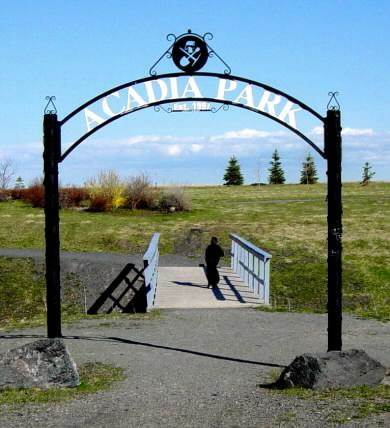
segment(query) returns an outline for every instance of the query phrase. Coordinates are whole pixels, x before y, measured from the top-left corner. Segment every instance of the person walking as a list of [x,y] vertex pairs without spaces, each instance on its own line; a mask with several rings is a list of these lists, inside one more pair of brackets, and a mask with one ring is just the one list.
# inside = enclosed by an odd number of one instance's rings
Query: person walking
[[219,273],[217,268],[220,258],[224,256],[224,250],[219,246],[217,237],[212,237],[210,243],[206,249],[205,253],[206,269],[206,274],[208,282],[208,288],[211,286],[216,287],[220,280]]

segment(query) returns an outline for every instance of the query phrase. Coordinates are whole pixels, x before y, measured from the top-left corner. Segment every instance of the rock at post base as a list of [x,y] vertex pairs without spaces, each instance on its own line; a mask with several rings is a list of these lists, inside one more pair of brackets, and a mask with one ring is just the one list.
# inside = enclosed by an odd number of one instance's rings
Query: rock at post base
[[23,388],[36,387],[41,388],[64,387],[74,387],[80,384],[79,376],[77,370],[76,364],[68,352],[62,339],[42,339],[11,350],[0,356],[0,389],[9,388]]
[[385,368],[377,361],[368,356],[364,350],[351,349],[346,351],[332,351],[325,353],[309,353],[296,357],[292,363],[284,369],[275,385],[282,388],[287,388],[296,386],[313,389],[319,389],[346,388],[358,386],[374,386],[379,384],[384,379],[385,373]]

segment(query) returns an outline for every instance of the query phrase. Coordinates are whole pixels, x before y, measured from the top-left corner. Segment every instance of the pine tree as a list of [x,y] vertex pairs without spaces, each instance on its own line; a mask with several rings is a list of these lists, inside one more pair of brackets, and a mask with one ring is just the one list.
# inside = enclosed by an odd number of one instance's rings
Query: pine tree
[[15,184],[14,188],[17,189],[24,189],[25,187],[25,185],[23,179],[19,176],[18,176],[15,182]]
[[223,180],[225,181],[224,185],[242,185],[244,181],[238,161],[235,157],[236,156],[232,156],[230,159],[224,175]]
[[366,185],[370,182],[372,178],[375,174],[375,172],[371,171],[372,167],[373,166],[370,166],[368,162],[365,162],[364,167],[363,165],[362,180],[360,184],[364,186],[365,185]]
[[317,171],[315,165],[314,158],[310,155],[312,154],[308,153],[305,160],[302,164],[301,176],[300,180],[300,184],[315,184],[318,180]]
[[281,165],[280,158],[280,157],[277,150],[275,149],[274,153],[272,155],[272,160],[270,163],[271,167],[269,169],[269,183],[272,184],[283,184],[285,181],[284,172]]

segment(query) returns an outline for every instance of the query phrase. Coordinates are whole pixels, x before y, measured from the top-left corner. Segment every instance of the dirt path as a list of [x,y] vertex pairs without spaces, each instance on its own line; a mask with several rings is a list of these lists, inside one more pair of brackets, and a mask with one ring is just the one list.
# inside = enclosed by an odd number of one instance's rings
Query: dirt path
[[[207,309],[163,310],[161,318],[145,321],[122,319],[112,321],[93,319],[64,326],[67,346],[78,364],[89,361],[99,361],[122,367],[126,370],[126,380],[116,384],[112,390],[57,404],[30,406],[15,410],[5,410],[0,415],[0,427],[141,427],[251,427],[296,426],[314,427],[335,426],[332,421],[339,412],[345,413],[345,406],[352,407],[348,400],[321,403],[284,396],[258,386],[268,381],[270,371],[287,364],[299,353],[326,349],[326,315],[282,313],[267,313],[244,308],[240,309]],[[385,365],[390,366],[390,326],[376,321],[359,320],[345,315],[344,322],[344,348],[361,347]],[[0,352],[44,336],[44,328],[11,333],[0,337]],[[344,426],[374,426],[389,424],[390,420],[382,415],[362,421],[351,422]]]

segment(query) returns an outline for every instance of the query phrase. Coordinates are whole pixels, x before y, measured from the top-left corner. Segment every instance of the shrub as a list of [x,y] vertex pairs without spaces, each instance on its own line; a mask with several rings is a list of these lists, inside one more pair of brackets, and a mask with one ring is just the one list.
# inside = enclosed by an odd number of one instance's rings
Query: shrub
[[43,179],[39,178],[35,178],[32,182],[28,188],[23,190],[22,197],[23,200],[31,204],[33,207],[42,208],[44,207],[44,192]]
[[10,191],[10,193],[11,199],[16,200],[24,199],[25,197],[24,195],[27,189],[15,188]]
[[184,192],[184,188],[176,187],[175,188],[171,188],[163,191],[159,199],[158,204],[159,209],[164,212],[177,211],[186,211],[190,209],[191,205],[190,201]]
[[101,195],[97,195],[90,198],[88,210],[94,212],[101,212],[108,211],[111,205],[109,200],[105,197]]
[[[92,178],[86,182],[86,190],[90,198],[90,204],[89,208],[94,211],[97,206],[100,207],[105,206],[105,210],[107,210],[120,207],[123,200],[123,194],[124,186],[118,174],[112,170],[99,172],[97,178]],[[103,205],[103,200],[105,201]]]
[[124,191],[125,201],[125,206],[126,206],[132,209],[152,209],[156,208],[157,204],[158,196],[157,190],[151,186],[151,181],[149,177],[145,174],[141,174],[141,175],[133,177],[129,179]]
[[4,190],[0,189],[0,202],[6,201],[8,198],[7,192]]
[[64,188],[60,189],[60,206],[63,208],[75,207],[79,207],[83,201],[88,200],[88,194],[86,190],[82,188],[72,187]]

